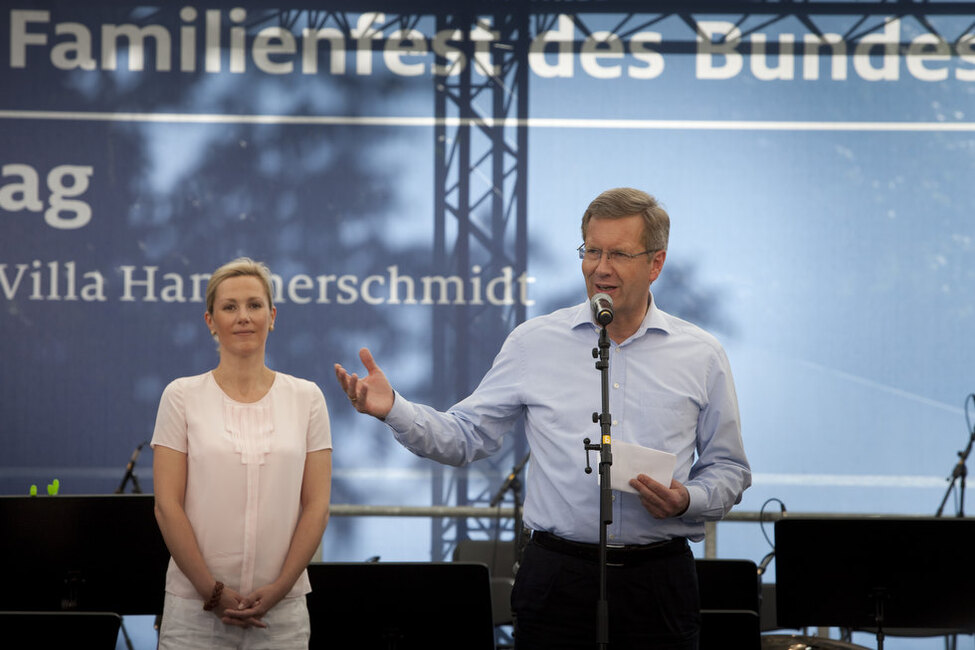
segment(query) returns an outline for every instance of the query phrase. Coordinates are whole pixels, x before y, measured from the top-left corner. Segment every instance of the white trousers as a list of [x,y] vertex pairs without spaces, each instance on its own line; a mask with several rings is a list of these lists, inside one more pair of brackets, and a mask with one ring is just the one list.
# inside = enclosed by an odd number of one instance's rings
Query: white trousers
[[202,600],[181,598],[166,592],[158,646],[159,650],[307,650],[310,636],[310,622],[305,596],[282,599],[261,619],[267,624],[266,628],[253,627],[243,628],[225,624],[214,613],[202,610]]

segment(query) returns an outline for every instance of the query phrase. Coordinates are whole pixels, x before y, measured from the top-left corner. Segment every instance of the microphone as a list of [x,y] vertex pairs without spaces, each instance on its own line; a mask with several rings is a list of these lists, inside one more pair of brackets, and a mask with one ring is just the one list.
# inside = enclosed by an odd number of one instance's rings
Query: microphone
[[134,468],[137,459],[142,449],[146,442],[142,442],[137,446],[132,455],[129,462],[126,467],[126,471],[130,473]]
[[507,491],[513,488],[517,491],[520,488],[517,477],[530,458],[530,450],[518,464],[511,471],[506,478],[504,482],[489,503],[489,507],[493,508],[498,505]]
[[126,471],[120,484],[114,493],[119,494],[124,493],[125,488],[130,479],[134,482],[134,492],[141,493],[141,487],[134,472],[135,465],[138,457],[142,449],[146,442],[144,441],[136,447],[126,467]]
[[605,327],[613,321],[614,317],[613,301],[610,296],[604,293],[597,293],[591,299],[590,304],[595,319],[600,325]]

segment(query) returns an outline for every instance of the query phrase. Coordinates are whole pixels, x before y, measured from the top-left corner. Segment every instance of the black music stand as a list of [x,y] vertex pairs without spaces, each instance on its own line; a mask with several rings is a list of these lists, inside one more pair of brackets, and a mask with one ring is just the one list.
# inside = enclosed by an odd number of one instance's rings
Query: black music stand
[[116,648],[118,635],[121,625],[121,617],[113,612],[12,612],[0,611],[0,628],[5,640],[20,645],[16,647],[51,648],[69,648],[84,647],[90,649],[112,650]]
[[760,584],[756,564],[750,560],[738,559],[705,559],[699,558],[695,560],[700,599],[701,617],[700,649],[734,648],[738,650],[758,650],[761,646],[760,607]]
[[0,591],[0,611],[40,611],[112,612],[122,615],[158,615],[162,613],[166,572],[169,556],[154,516],[154,499],[152,495],[29,496],[0,496],[0,572],[4,586]]
[[482,563],[488,567],[490,578],[492,601],[493,622],[495,626],[514,625],[510,602],[511,593],[513,588],[517,553],[515,540],[503,541],[496,539],[480,540],[464,539],[457,542],[452,555],[452,562]]
[[885,631],[893,628],[919,630],[925,629],[969,633],[975,631],[975,562],[969,555],[975,546],[975,519],[920,517],[870,517],[826,518],[789,515],[775,522],[776,558],[776,604],[778,624],[782,627],[832,626],[875,631],[881,649]]
[[307,567],[312,589],[307,599],[311,623],[310,649],[353,648],[361,650],[494,650],[494,636],[491,605],[490,578],[487,566],[479,563],[448,562],[444,563],[399,563],[366,562],[362,563],[312,563]]

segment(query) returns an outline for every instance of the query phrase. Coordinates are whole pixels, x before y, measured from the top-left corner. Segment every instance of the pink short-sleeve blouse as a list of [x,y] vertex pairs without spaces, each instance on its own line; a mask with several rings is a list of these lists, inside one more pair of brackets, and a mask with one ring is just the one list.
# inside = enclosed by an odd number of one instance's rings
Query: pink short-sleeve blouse
[[[278,372],[268,393],[256,403],[238,403],[227,396],[209,373],[176,379],[167,386],[161,398],[151,446],[161,445],[187,454],[187,480],[184,507],[206,563],[214,578],[243,594],[276,580],[284,563],[300,513],[300,496],[306,453],[331,447],[329,418],[323,394],[317,384]],[[183,598],[201,597],[171,558],[166,579],[166,591]],[[311,591],[307,573],[303,573],[287,596],[300,596]]]

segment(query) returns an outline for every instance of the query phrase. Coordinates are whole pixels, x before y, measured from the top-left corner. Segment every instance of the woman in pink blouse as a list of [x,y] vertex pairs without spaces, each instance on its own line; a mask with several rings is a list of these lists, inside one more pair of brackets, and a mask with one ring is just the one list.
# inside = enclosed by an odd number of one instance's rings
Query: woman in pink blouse
[[310,631],[305,595],[311,589],[305,569],[321,541],[330,514],[331,442],[328,412],[322,392],[315,383],[270,370],[265,363],[266,340],[276,317],[269,269],[247,258],[239,258],[215,270],[207,284],[205,322],[219,344],[219,364],[210,372],[171,381],[161,397],[153,438],[155,510],[157,521],[171,555],[159,647],[179,649],[229,647],[266,648],[307,648]]

